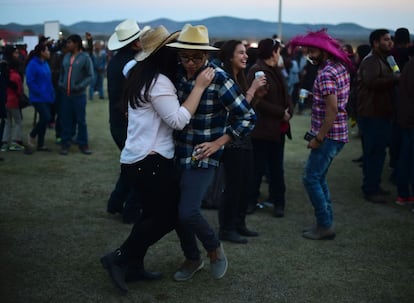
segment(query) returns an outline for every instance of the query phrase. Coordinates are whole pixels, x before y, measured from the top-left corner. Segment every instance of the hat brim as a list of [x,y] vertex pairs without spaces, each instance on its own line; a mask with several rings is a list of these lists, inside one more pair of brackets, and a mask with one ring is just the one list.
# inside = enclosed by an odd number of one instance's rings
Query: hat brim
[[176,40],[180,33],[180,31],[178,31],[171,34],[162,41],[158,47],[153,50],[154,51],[148,52],[142,51],[135,55],[134,59],[139,62],[144,60],[150,56],[155,53],[164,46],[169,43],[175,40]]
[[294,38],[288,43],[294,48],[299,46],[306,47],[312,47],[320,49],[328,53],[337,59],[348,65],[350,64],[350,61],[346,53],[342,50],[338,48],[326,39],[312,38],[311,38],[304,36],[299,36]]
[[117,50],[125,46],[139,38],[141,35],[150,29],[150,26],[145,26],[145,27],[132,36],[128,39],[124,41],[120,42],[115,31],[110,37],[108,41],[108,49],[111,50]]
[[166,45],[169,47],[182,49],[197,50],[213,51],[217,51],[220,49],[215,47],[207,45],[201,45],[189,44],[185,44],[178,42],[173,42],[175,43],[170,43]]

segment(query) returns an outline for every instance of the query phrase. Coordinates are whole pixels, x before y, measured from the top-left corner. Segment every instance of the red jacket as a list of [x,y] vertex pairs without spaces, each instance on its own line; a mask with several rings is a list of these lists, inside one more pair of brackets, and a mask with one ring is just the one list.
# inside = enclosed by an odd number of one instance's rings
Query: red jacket
[[19,108],[19,98],[23,92],[23,86],[22,79],[20,75],[16,70],[10,68],[9,73],[9,78],[10,82],[13,82],[17,88],[17,90],[14,89],[10,87],[7,87],[7,95],[6,108]]

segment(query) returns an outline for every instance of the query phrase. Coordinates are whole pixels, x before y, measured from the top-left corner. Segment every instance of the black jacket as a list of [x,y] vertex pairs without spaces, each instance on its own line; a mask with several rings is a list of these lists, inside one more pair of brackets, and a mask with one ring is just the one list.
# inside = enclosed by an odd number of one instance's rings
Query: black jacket
[[122,94],[125,78],[122,72],[124,67],[126,63],[133,59],[136,52],[128,48],[120,49],[115,55],[109,62],[107,68],[107,86],[109,102],[109,122],[111,127],[120,128],[127,128],[127,119],[124,112],[122,104]]

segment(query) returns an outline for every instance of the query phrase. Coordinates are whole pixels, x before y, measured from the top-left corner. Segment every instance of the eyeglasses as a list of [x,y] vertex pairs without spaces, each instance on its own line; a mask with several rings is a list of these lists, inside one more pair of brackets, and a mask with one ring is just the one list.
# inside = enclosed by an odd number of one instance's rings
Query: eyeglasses
[[183,55],[179,55],[179,57],[182,62],[187,64],[188,63],[191,61],[195,64],[199,64],[203,62],[204,58],[203,56],[196,56],[192,57]]

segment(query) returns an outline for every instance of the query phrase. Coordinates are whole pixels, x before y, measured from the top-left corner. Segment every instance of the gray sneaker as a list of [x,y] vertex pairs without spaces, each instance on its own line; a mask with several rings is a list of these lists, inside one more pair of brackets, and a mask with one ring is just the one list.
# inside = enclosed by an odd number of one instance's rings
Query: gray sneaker
[[211,274],[214,279],[221,279],[225,274],[227,270],[228,264],[227,258],[226,258],[222,244],[220,244],[220,245],[217,249],[213,251],[208,253],[208,257],[210,258],[210,264]]
[[191,279],[197,271],[201,270],[203,268],[204,264],[203,260],[190,260],[186,259],[179,269],[174,275],[173,277],[175,281],[185,281]]

